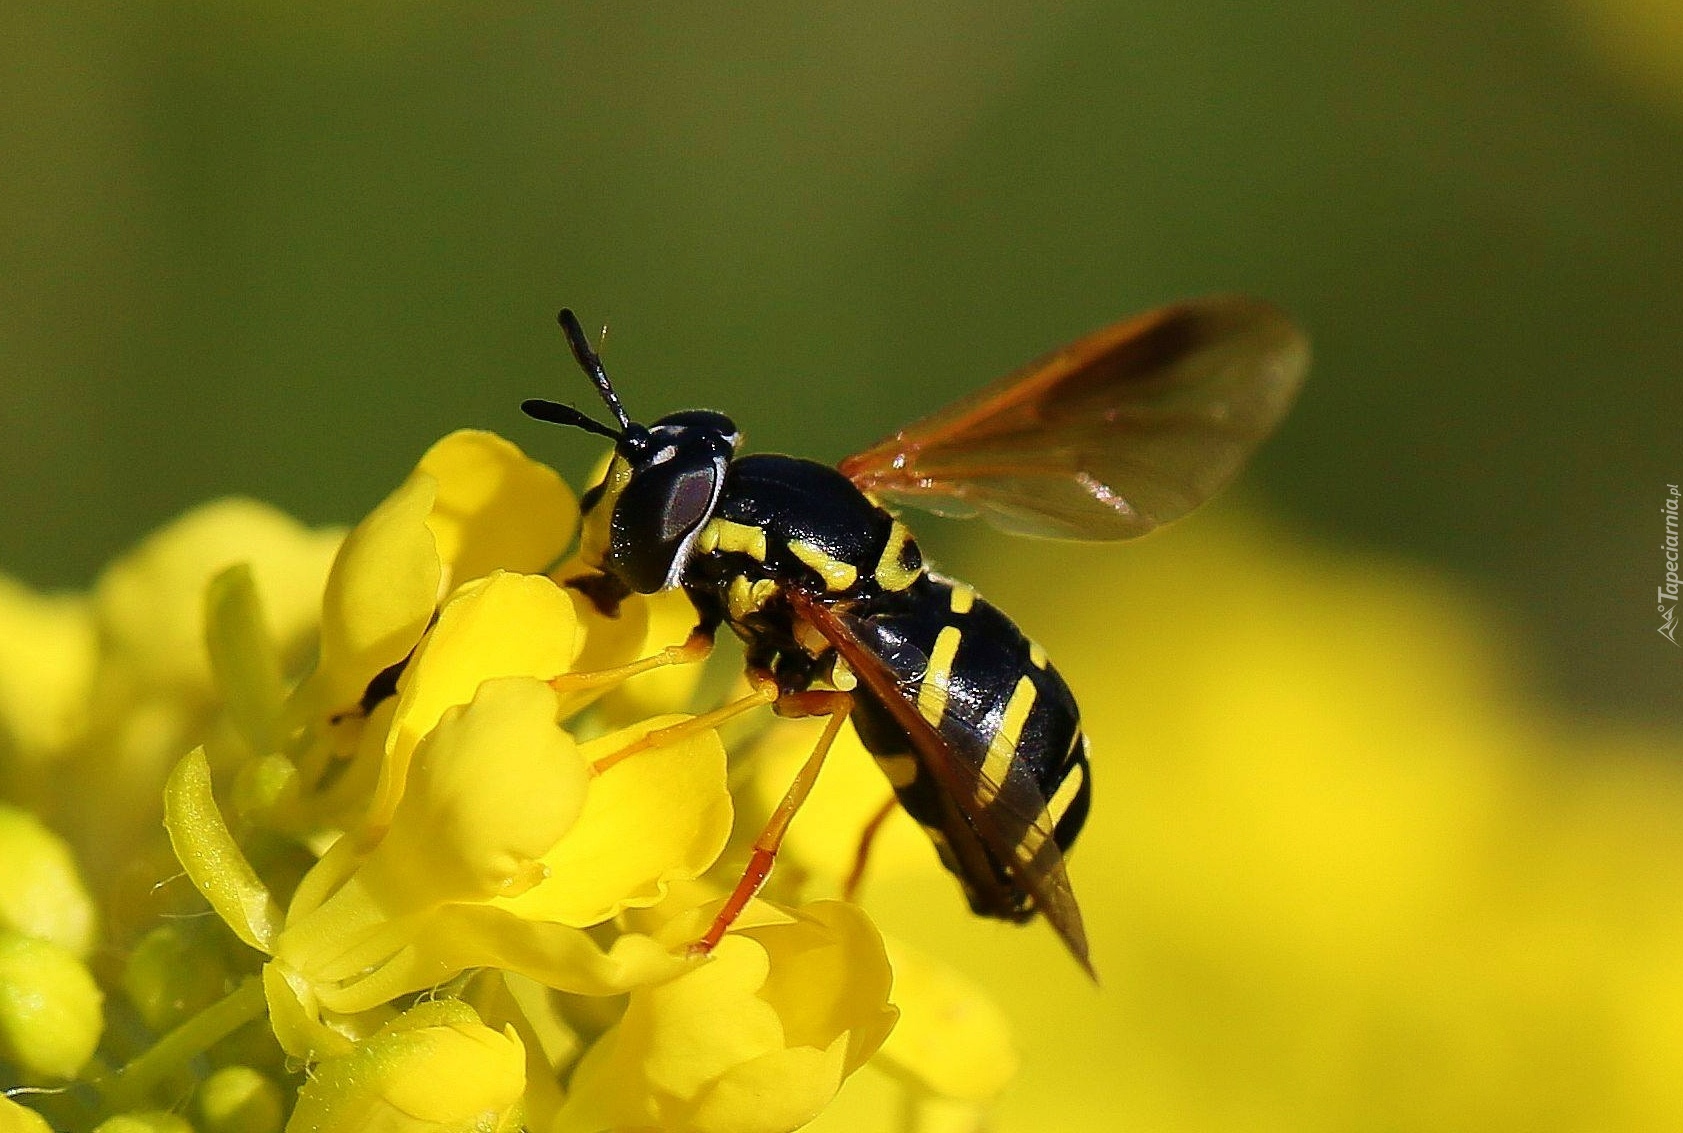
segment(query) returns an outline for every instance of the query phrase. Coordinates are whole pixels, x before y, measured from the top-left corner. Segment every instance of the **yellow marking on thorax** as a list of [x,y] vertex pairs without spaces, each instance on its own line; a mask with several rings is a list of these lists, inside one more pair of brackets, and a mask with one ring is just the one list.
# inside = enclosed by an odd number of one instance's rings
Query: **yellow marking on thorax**
[[846,590],[856,582],[859,572],[854,565],[835,558],[817,546],[803,540],[793,540],[787,545],[796,558],[819,574],[829,591]]
[[[1008,701],[998,730],[992,740],[982,768],[983,776],[995,786],[1002,786],[1009,774],[1015,757],[1022,730],[1037,698],[1037,692],[1031,679],[1025,675],[1019,679]],[[991,802],[998,792],[985,785],[979,793],[984,804]]]
[[977,596],[975,590],[967,584],[959,582],[953,582],[950,598],[950,609],[954,615],[963,615],[969,613],[973,607]]
[[767,535],[763,528],[722,519],[714,519],[705,526],[697,537],[696,549],[703,553],[716,551],[743,553],[760,562],[764,562],[768,553]]
[[729,615],[733,620],[740,621],[757,612],[778,592],[778,585],[770,579],[761,579],[751,583],[746,576],[738,575],[732,579],[727,589],[726,598]]
[[1055,828],[1072,805],[1086,776],[1083,767],[1077,763],[1069,772],[1059,785],[1047,806],[1047,812],[1050,823]]
[[902,554],[911,537],[910,530],[896,519],[892,524],[888,538],[873,575],[878,584],[886,591],[896,592],[908,589],[921,573],[921,568],[907,568],[901,564]]
[[1048,657],[1045,650],[1037,643],[1031,640],[1029,644],[1031,662],[1036,668],[1045,669],[1048,663]]
[[938,635],[918,691],[917,707],[921,715],[932,725],[939,725],[946,708],[951,670],[963,635],[957,627],[948,625],[942,628]]

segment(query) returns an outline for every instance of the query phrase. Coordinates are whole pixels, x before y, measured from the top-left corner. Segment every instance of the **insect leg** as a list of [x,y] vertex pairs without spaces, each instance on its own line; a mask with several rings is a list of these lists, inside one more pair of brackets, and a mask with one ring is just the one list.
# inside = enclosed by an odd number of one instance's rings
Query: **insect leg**
[[710,655],[714,643],[713,632],[697,627],[682,644],[666,647],[654,654],[625,664],[595,671],[566,673],[550,680],[551,687],[563,694],[619,682],[642,673],[667,666],[700,663]]
[[679,723],[652,730],[639,739],[592,764],[593,774],[600,774],[627,758],[647,750],[682,740],[690,735],[712,729],[740,714],[776,702],[779,696],[778,685],[769,675],[755,674],[750,676],[752,691],[737,700]]
[[787,829],[815,783],[824,761],[852,708],[853,700],[847,692],[809,691],[790,694],[779,699],[776,706],[780,715],[827,715],[828,720],[811,755],[801,769],[755,842],[748,864],[741,878],[704,936],[690,946],[691,954],[709,954],[767,879]]
[[844,884],[842,894],[843,900],[854,902],[861,887],[873,844],[883,825],[899,805],[898,797],[891,794],[883,805],[864,827],[852,867]]

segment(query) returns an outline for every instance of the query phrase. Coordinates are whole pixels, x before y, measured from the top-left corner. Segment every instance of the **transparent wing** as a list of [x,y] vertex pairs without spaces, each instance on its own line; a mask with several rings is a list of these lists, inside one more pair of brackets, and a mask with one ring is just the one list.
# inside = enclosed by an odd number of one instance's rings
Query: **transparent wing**
[[[933,776],[957,812],[944,826],[944,833],[972,883],[986,889],[992,878],[992,861],[1002,866],[1015,884],[1032,896],[1037,911],[1046,918],[1082,967],[1094,978],[1083,922],[1043,798],[1033,780],[1009,774],[1002,785],[985,776],[980,765],[961,759],[921,715],[899,686],[897,678],[850,626],[847,617],[795,590],[789,595],[797,613],[815,627],[910,736],[920,764]],[[1007,903],[1002,893],[997,899],[1003,907]]]
[[1054,538],[1113,540],[1139,536],[1190,511],[1225,485],[1282,419],[1300,388],[1310,355],[1306,338],[1283,313],[1265,302],[1220,295],[1172,305],[1100,330],[902,430],[873,448],[842,461],[840,469],[864,491],[946,515],[981,515],[1008,532]]

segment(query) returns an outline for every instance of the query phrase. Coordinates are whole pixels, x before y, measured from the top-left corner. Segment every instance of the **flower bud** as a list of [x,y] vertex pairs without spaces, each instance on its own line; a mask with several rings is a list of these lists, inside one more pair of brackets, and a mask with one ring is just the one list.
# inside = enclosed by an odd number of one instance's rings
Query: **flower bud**
[[51,1127],[39,1113],[21,1105],[0,1094],[0,1133],[53,1133]]
[[74,955],[58,945],[0,929],[0,1059],[10,1061],[32,1076],[72,1078],[92,1055],[103,1030],[102,995],[88,971]]
[[0,861],[6,864],[0,872],[0,927],[54,943],[79,957],[85,957],[91,945],[95,926],[95,910],[67,844],[29,813],[9,806],[0,805]]
[[200,925],[209,926],[211,922],[169,922],[150,931],[136,944],[122,975],[122,988],[146,1025],[156,1033],[165,1032],[221,997],[228,989],[228,972],[219,946]]
[[198,1088],[196,1097],[201,1129],[206,1133],[279,1133],[283,1119],[283,1098],[276,1084],[258,1071],[246,1066],[230,1066],[214,1071]]
[[0,575],[0,753],[26,766],[61,754],[84,733],[89,718],[89,700],[98,658],[98,641],[88,600],[79,596],[43,595]]
[[96,1126],[93,1133],[193,1133],[192,1125],[178,1115],[162,1111],[137,1111],[114,1116]]

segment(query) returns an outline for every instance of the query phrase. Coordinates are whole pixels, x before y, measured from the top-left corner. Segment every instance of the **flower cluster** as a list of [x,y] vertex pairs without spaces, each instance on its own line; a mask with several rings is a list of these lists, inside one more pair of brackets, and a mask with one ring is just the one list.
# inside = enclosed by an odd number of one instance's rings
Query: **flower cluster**
[[708,957],[691,955],[753,839],[759,770],[812,743],[800,724],[764,729],[746,773],[733,775],[717,726],[689,712],[703,675],[682,594],[632,598],[611,618],[563,582],[580,567],[562,558],[578,527],[578,502],[556,475],[492,434],[460,431],[435,444],[404,483],[349,533],[307,531],[258,504],[222,502],[183,517],[108,570],[91,596],[52,598],[0,583],[0,852],[0,1063],[25,1089],[0,1102],[0,1126],[172,1130],[682,1130],[773,1133],[807,1124],[864,1065],[911,1100],[972,1125],[1015,1068],[1009,1038],[980,991],[884,937],[857,904],[809,896],[838,886],[822,869],[787,869]]

